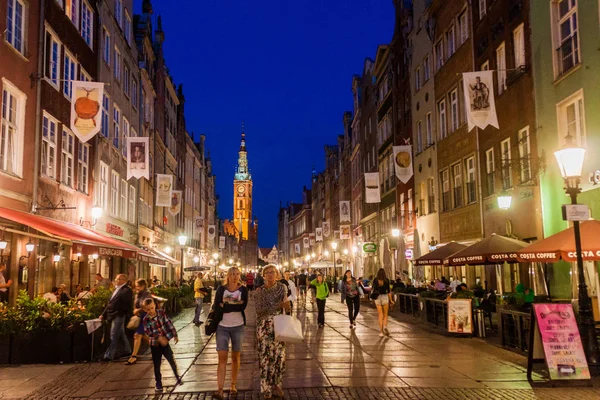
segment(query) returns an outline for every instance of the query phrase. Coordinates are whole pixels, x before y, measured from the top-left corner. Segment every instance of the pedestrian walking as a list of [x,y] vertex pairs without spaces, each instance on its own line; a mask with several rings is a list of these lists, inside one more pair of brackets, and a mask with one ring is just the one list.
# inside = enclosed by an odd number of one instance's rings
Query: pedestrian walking
[[380,268],[373,282],[372,292],[370,297],[374,300],[378,313],[379,326],[380,330],[379,336],[382,337],[386,335],[389,336],[389,332],[387,328],[388,322],[388,316],[389,306],[394,304],[392,293],[390,289],[390,283],[386,276],[385,269]]
[[293,311],[293,302],[297,300],[296,286],[294,282],[290,277],[291,272],[287,269],[284,273],[284,277],[279,281],[288,287],[288,299],[290,302],[290,307]]
[[325,309],[326,299],[329,295],[330,291],[327,282],[325,282],[322,274],[318,274],[316,278],[311,281],[311,285],[315,287],[316,293],[316,301],[318,309],[318,327],[320,328],[324,327],[325,321]]
[[271,399],[273,394],[283,398],[282,382],[285,366],[286,351],[284,342],[276,341],[275,336],[273,317],[282,314],[283,310],[290,311],[290,305],[287,294],[287,289],[285,285],[277,281],[277,270],[274,264],[269,264],[263,268],[263,274],[265,278],[265,284],[261,287],[257,288],[254,296],[256,312],[256,324],[257,350],[259,359],[261,392],[266,399]]
[[350,330],[356,327],[356,318],[359,313],[360,308],[361,288],[353,276],[351,271],[347,270],[344,275],[344,278],[340,281],[341,299],[341,303],[346,303],[348,310],[348,314],[350,322]]
[[218,358],[218,367],[217,376],[218,390],[212,397],[220,400],[224,398],[223,392],[229,348],[231,342],[232,358],[230,396],[237,394],[236,382],[238,373],[240,366],[240,357],[244,336],[246,321],[245,311],[248,301],[248,289],[241,284],[241,271],[236,267],[230,267],[224,285],[219,287],[215,294],[214,306],[216,311],[222,315],[222,318],[218,325],[216,333],[216,339]]
[[297,277],[298,286],[299,290],[299,297],[301,301],[305,304],[306,302],[308,277],[306,273],[306,271],[302,271]]
[[199,272],[194,282],[194,294],[196,305],[195,314],[193,322],[197,327],[203,323],[200,319],[202,311],[204,296],[208,293],[207,289],[203,285],[202,280],[203,276],[202,272]]
[[254,275],[250,272],[249,271],[246,275],[246,285],[249,291],[252,291],[254,288]]
[[312,293],[311,304],[313,304],[314,306],[316,299],[316,287],[311,282],[317,278],[317,274],[314,271],[311,273],[309,268],[309,273],[310,273],[308,278],[311,292]]
[[118,274],[115,280],[115,288],[103,313],[99,318],[111,323],[110,334],[110,344],[104,355],[104,361],[111,361],[115,356],[119,346],[119,342],[123,342],[124,353],[130,354],[132,351],[129,342],[125,333],[125,323],[130,315],[133,305],[133,294],[131,289],[126,284],[128,279],[126,274]]
[[178,343],[178,339],[177,332],[164,310],[156,308],[156,304],[152,298],[146,298],[143,303],[146,314],[143,321],[144,331],[149,340],[153,363],[156,386],[156,391],[163,391],[162,378],[160,367],[163,355],[167,359],[174,373],[177,385],[182,384],[172,350],[169,344],[169,340],[173,339],[175,344]]
[[140,323],[138,325],[134,333],[133,350],[130,357],[126,363],[126,365],[131,365],[137,363],[137,358],[144,334],[144,326],[142,322],[147,313],[144,310],[144,301],[147,299],[152,299],[152,295],[149,291],[147,281],[144,279],[138,279],[135,286],[136,292],[134,303],[133,315],[139,318]]

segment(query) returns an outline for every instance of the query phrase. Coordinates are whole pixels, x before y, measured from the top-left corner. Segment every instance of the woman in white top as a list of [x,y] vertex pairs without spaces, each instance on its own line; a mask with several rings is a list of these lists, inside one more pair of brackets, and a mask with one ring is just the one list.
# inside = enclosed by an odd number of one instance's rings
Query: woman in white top
[[289,288],[288,293],[288,299],[290,302],[290,308],[293,309],[293,302],[297,300],[297,295],[296,286],[294,282],[290,277],[290,272],[291,271],[287,270],[284,273],[284,278],[280,282],[285,284]]
[[230,341],[232,349],[232,362],[230,395],[237,394],[236,382],[240,364],[240,353],[241,353],[246,321],[245,310],[248,300],[248,292],[246,287],[242,285],[240,280],[241,274],[239,268],[233,267],[228,270],[227,277],[224,284],[218,288],[215,297],[214,306],[216,311],[221,313],[222,317],[217,328],[216,334],[216,338],[218,357],[219,361],[218,366],[218,391],[212,397],[223,400],[223,390],[226,372],[226,368]]

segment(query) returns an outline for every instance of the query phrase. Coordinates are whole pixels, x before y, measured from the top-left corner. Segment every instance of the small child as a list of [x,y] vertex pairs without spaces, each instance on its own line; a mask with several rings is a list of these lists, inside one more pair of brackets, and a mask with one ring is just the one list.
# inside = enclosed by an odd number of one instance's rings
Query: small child
[[174,343],[178,343],[177,332],[171,321],[162,309],[156,309],[156,305],[153,298],[147,298],[143,304],[143,310],[147,313],[143,320],[144,332],[149,339],[154,369],[156,384],[156,391],[163,391],[162,380],[162,376],[160,370],[160,366],[163,354],[169,363],[175,375],[179,386],[182,382],[178,373],[172,350],[169,344],[169,339],[174,339]]

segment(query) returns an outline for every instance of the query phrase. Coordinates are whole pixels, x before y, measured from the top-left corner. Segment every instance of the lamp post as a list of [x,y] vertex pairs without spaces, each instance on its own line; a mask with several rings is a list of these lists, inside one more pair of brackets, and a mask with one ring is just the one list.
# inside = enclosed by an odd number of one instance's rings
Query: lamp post
[[[343,251],[344,257],[344,268],[345,266],[348,270],[348,256],[349,252],[348,249],[344,249]],[[342,273],[344,272],[343,270]]]
[[218,286],[217,279],[217,268],[219,255],[216,251],[212,256],[214,261],[214,289],[216,290]]
[[184,234],[182,234],[178,236],[178,240],[179,244],[181,247],[181,257],[180,278],[180,286],[183,279],[184,263],[184,259],[185,245],[187,241],[188,237]]
[[[391,232],[392,237],[395,238],[394,260],[395,268],[398,268],[398,253],[400,233],[400,229],[396,228],[393,228]],[[394,271],[395,274],[398,271]]]
[[[592,367],[597,367],[600,362],[600,353],[596,336],[591,300],[588,295],[587,287],[584,274],[579,221],[573,221],[574,234],[577,258],[578,286],[579,320],[579,326],[582,343],[588,363]],[[572,142],[572,137],[569,133],[565,138],[565,143],[564,147],[554,153],[558,163],[560,171],[565,183],[565,191],[570,197],[572,205],[577,204],[577,196],[581,191],[579,185],[582,172],[585,153],[585,149],[575,146]]]
[[333,241],[331,244],[332,249],[333,253],[333,272],[334,276],[336,272],[336,256],[335,258],[336,251],[338,244],[337,242]]

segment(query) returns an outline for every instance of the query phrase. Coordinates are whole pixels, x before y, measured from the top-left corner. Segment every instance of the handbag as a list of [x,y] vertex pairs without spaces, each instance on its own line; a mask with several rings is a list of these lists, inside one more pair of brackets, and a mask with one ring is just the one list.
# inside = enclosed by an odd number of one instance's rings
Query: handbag
[[138,328],[141,322],[141,318],[139,316],[133,315],[135,316],[132,316],[127,324],[127,329],[132,330],[134,330]]
[[280,341],[291,344],[298,343],[302,342],[304,339],[301,322],[296,318],[290,315],[282,314],[273,317],[275,336],[275,341]]
[[374,290],[370,293],[369,298],[372,300],[376,300],[379,296],[380,295],[378,291]]

